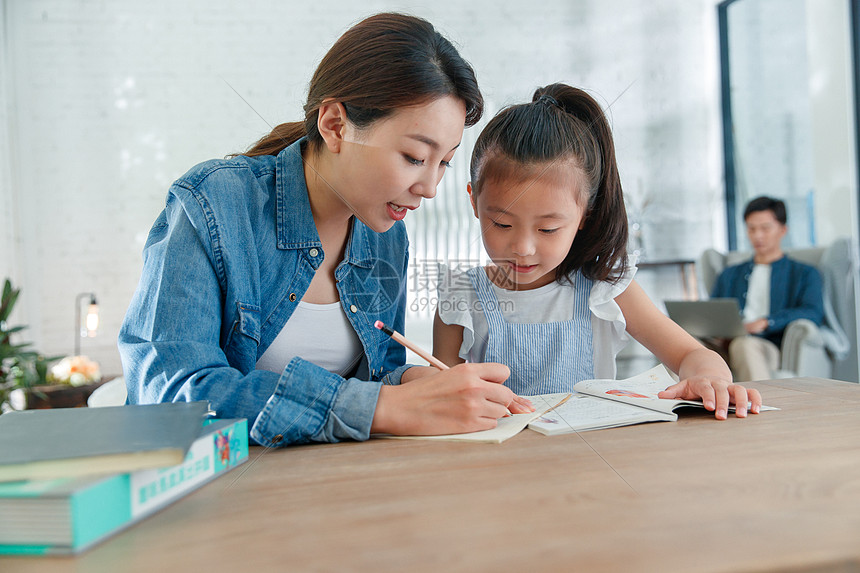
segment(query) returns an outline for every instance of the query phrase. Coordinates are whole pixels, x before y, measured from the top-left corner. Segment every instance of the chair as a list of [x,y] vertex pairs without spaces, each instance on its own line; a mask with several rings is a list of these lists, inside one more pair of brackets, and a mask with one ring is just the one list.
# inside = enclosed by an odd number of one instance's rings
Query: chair
[[[857,323],[854,295],[854,255],[850,240],[842,238],[827,247],[785,249],[785,253],[791,258],[816,267],[823,276],[824,322],[820,327],[805,319],[794,321],[786,328],[781,349],[781,362],[779,371],[774,373],[774,377],[806,376],[829,378],[858,382],[857,337]],[[701,256],[697,265],[701,285],[709,295],[722,269],[747,260],[753,255],[749,252],[736,252],[722,253],[713,249],[707,249]]]
[[119,376],[103,384],[90,395],[87,401],[87,406],[92,407],[121,406],[126,403],[127,393],[124,376]]

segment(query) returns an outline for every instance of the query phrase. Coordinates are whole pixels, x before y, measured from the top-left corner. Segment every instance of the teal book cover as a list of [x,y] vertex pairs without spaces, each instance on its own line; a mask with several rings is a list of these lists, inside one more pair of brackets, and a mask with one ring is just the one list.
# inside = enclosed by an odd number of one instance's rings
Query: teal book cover
[[39,555],[77,553],[157,511],[248,459],[248,433],[246,419],[208,420],[182,463],[166,468],[149,469],[103,477],[67,478],[0,483],[0,554]]

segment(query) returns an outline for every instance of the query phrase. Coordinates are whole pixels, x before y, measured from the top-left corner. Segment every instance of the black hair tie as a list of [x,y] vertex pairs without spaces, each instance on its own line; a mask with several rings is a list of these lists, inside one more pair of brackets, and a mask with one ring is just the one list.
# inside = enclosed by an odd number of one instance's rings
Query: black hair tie
[[550,95],[546,94],[541,94],[535,103],[542,103],[549,106],[554,106],[561,109],[559,102],[555,98]]

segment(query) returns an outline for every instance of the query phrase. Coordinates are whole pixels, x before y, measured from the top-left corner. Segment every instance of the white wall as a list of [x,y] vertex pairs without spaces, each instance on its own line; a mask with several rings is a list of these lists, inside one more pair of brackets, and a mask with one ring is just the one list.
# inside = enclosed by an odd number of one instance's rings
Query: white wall
[[1,270],[23,288],[22,319],[31,325],[30,338],[47,354],[72,352],[75,293],[94,290],[102,307],[102,327],[98,338],[82,341],[82,351],[101,361],[105,373],[121,372],[114,339],[140,274],[142,245],[171,181],[199,161],[242,150],[276,123],[299,118],[308,80],[326,49],[350,24],[371,13],[388,9],[404,10],[428,18],[460,46],[463,55],[473,63],[491,108],[527,99],[536,86],[560,80],[589,89],[610,108],[625,189],[636,197],[647,198],[646,247],[653,258],[693,256],[722,237],[722,180],[715,12],[713,0],[580,0],[546,0],[528,10],[521,2],[474,1],[289,3],[273,1],[242,5],[224,0],[101,2],[82,0],[5,0],[0,122],[0,197],[4,206],[0,239]]
[[807,0],[807,32],[810,108],[812,119],[816,214],[816,226],[821,244],[830,244],[836,237],[857,236],[857,185],[852,73],[849,3],[844,0]]
[[[18,219],[16,215],[17,206],[14,201],[13,186],[13,171],[12,166],[15,162],[12,154],[16,147],[11,140],[13,123],[15,115],[11,95],[13,91],[9,66],[11,61],[9,49],[10,41],[6,25],[1,25],[0,30],[0,203],[1,207],[0,212],[0,278],[16,275],[16,227]],[[6,0],[0,0],[0,16],[5,12]]]
[[[859,310],[855,302],[860,300],[860,263],[857,246],[858,230],[858,201],[854,105],[849,2],[842,0],[807,0],[807,41],[808,45],[810,110],[812,115],[816,226],[822,244],[828,244],[840,237],[853,237],[855,313]],[[857,380],[858,364],[857,329],[846,328],[852,347],[847,358],[834,364],[833,378],[845,380]]]

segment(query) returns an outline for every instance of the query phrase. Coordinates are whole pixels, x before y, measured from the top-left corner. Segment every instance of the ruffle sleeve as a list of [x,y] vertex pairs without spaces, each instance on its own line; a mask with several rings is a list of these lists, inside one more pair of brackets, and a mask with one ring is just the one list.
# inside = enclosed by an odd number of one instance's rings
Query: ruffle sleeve
[[442,322],[449,325],[458,325],[463,327],[463,339],[458,355],[465,360],[469,360],[469,353],[474,343],[475,337],[473,319],[471,312],[475,307],[476,296],[470,279],[465,271],[450,270],[444,263],[440,269],[440,278],[437,290],[437,311]]
[[638,257],[630,255],[627,260],[627,269],[618,282],[613,283],[605,281],[598,281],[593,284],[589,298],[589,309],[596,317],[609,323],[612,333],[617,340],[624,342],[630,339],[626,331],[626,321],[620,308],[614,299],[625,291],[632,281],[637,270]]

